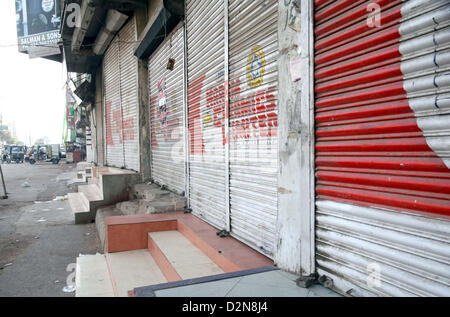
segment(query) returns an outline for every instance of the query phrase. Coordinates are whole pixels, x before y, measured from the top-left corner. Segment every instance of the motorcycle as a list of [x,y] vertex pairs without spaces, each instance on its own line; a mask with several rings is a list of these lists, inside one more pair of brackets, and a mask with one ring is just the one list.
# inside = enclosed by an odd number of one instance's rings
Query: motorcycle
[[6,163],[5,162],[9,164],[11,163],[11,159],[9,153],[6,153],[2,155],[2,164]]

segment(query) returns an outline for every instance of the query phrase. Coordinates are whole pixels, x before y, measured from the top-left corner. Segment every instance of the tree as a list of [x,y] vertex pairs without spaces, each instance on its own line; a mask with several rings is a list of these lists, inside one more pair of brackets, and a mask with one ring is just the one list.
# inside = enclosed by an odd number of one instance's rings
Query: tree
[[11,136],[10,132],[7,130],[0,130],[0,139],[1,141],[6,143],[7,144],[15,144],[15,143],[17,140]]

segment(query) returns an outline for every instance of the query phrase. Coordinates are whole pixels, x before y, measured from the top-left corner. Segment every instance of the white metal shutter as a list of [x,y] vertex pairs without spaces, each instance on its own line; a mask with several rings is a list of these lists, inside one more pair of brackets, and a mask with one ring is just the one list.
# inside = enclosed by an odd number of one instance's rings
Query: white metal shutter
[[450,6],[448,1],[435,0],[387,1],[324,1],[316,1],[315,21],[316,163],[317,187],[316,241],[318,274],[331,277],[335,288],[350,295],[361,296],[450,296],[450,290],[450,93]]
[[230,197],[231,233],[236,237],[254,247],[269,256],[273,255],[276,236],[277,200],[278,149],[277,128],[277,113],[278,73],[277,69],[278,53],[278,1],[230,0],[229,5],[230,112]]
[[121,141],[122,136],[121,127],[121,108],[119,75],[119,60],[118,53],[119,45],[117,36],[111,43],[106,52],[103,61],[103,68],[104,92],[105,136],[106,162],[107,166],[121,167],[124,165],[123,154],[123,149]]
[[225,65],[224,46],[224,1],[188,0],[186,4],[187,38],[188,90],[189,163],[189,197],[190,207],[194,214],[202,218],[216,227],[224,229],[227,223],[225,160],[224,131],[225,126],[224,117],[224,98],[225,88],[224,69]]
[[[165,185],[170,189],[181,194],[185,190],[184,145],[184,57],[184,29],[182,25],[167,38],[153,54],[149,60],[149,87],[152,141],[151,148],[151,170],[153,180],[161,185]],[[170,58],[175,59],[174,70],[167,70],[167,64]]]
[[137,171],[139,171],[139,111],[138,88],[138,59],[134,54],[134,50],[137,39],[136,24],[136,20],[134,16],[122,29],[118,35],[119,45],[120,91],[122,106],[122,136],[125,164],[125,168]]

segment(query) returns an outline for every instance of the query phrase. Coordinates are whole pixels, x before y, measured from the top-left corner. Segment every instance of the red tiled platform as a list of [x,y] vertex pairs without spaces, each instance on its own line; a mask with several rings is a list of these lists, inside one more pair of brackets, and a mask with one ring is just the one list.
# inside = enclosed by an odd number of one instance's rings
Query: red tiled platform
[[148,233],[160,231],[177,230],[190,240],[194,245],[200,249],[226,272],[243,270],[273,265],[273,261],[265,256],[232,237],[221,238],[216,235],[217,229],[202,220],[191,214],[186,214],[182,212],[171,212],[173,213],[145,215],[115,216],[105,217],[106,231],[105,251],[109,253],[144,249],[151,247],[152,243],[148,237]]

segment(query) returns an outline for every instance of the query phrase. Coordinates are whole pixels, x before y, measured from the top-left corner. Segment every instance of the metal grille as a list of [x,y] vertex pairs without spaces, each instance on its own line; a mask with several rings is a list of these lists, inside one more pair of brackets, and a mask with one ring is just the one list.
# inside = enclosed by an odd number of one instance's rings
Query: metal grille
[[190,207],[194,214],[202,218],[216,227],[224,229],[228,222],[226,218],[227,210],[226,204],[225,145],[224,141],[225,129],[224,115],[225,109],[224,95],[225,89],[224,69],[225,65],[224,46],[224,1],[188,0],[186,4],[187,43],[188,81],[188,117],[189,139],[189,195]]
[[139,108],[137,83],[138,65],[137,58],[133,55],[135,42],[137,37],[135,18],[132,18],[123,28],[114,39],[106,51],[103,63],[104,75],[105,103],[104,101],[105,125],[106,162],[108,166],[123,167],[134,170],[139,171]]
[[125,164],[125,168],[139,171],[139,112],[138,89],[138,61],[134,54],[134,50],[137,38],[136,25],[134,16],[123,28],[118,34],[119,44],[120,80],[120,84],[122,108],[122,136]]
[[[183,83],[184,77],[184,29],[181,24],[168,38],[151,57],[149,61],[149,84],[150,106],[152,134],[151,155],[151,167],[153,180],[161,185],[165,185],[170,189],[180,193],[184,191],[185,172],[184,163],[184,129],[183,112],[185,108]],[[167,65],[169,58],[173,58],[175,62],[173,70],[168,70]]]
[[273,255],[276,236],[277,199],[278,147],[277,129],[278,59],[278,40],[277,36],[278,26],[278,1],[254,1],[230,0],[229,8],[230,107],[230,178],[231,230],[233,235],[261,251],[269,256]]
[[106,163],[109,166],[121,167],[124,165],[123,154],[123,148],[121,142],[122,132],[121,134],[120,97],[119,68],[119,56],[118,58],[119,46],[118,40],[116,37],[111,43],[105,54],[103,62],[104,82],[104,93],[105,133]]
[[[352,295],[404,295],[409,296],[450,295],[450,194],[450,101],[450,49],[450,7],[447,1],[431,0],[381,1],[316,1],[315,32],[316,154],[317,200],[317,260],[319,273],[331,276],[337,288]],[[378,283],[371,283],[371,279],[379,270]]]

